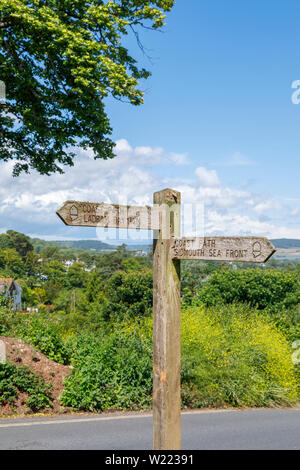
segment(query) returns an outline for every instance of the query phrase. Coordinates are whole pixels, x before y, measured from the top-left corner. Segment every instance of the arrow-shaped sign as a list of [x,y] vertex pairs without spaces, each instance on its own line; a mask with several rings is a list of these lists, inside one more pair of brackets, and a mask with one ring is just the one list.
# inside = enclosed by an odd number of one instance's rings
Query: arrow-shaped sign
[[99,227],[112,228],[138,229],[145,230],[159,230],[159,218],[151,206],[140,207],[136,206],[101,203],[70,201],[66,201],[56,213],[66,225],[73,226]]
[[171,243],[171,257],[174,259],[221,261],[251,262],[264,263],[276,252],[275,248],[269,240],[265,238],[249,237],[227,237],[177,238],[173,237]]

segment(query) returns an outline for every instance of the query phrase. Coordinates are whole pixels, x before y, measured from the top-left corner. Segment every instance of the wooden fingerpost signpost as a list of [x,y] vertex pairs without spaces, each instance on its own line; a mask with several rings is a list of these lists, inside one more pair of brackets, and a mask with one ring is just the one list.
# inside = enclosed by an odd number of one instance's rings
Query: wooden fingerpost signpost
[[181,448],[181,409],[180,386],[180,261],[173,261],[171,257],[171,236],[180,237],[181,221],[181,209],[180,193],[167,189],[154,194],[154,206],[160,215],[160,230],[154,234],[153,247],[153,446],[155,450],[177,450]]
[[180,351],[180,260],[200,260],[261,263],[265,262],[277,251],[267,238],[247,237],[190,237],[181,238],[181,194],[170,188],[154,193],[154,207],[124,206],[112,204],[71,201],[66,201],[56,213],[66,225],[77,226],[154,230],[153,241],[153,446],[155,450],[179,450],[181,446]]

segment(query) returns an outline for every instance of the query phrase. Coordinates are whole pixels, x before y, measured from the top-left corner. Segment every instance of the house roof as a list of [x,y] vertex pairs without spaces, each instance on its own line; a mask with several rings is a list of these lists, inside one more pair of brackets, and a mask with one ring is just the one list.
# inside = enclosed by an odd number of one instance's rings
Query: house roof
[[13,285],[14,284],[18,286],[20,285],[19,282],[20,281],[17,281],[12,278],[0,278],[0,293],[8,291]]

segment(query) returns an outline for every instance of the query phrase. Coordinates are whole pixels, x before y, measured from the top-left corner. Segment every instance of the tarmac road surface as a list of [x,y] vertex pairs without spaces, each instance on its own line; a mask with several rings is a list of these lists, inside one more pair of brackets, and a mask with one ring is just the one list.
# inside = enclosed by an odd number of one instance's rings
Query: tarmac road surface
[[[44,417],[19,419],[0,419],[0,450],[7,450],[148,450],[152,450],[152,416],[149,412],[138,414],[82,415],[64,416],[57,418]],[[195,411],[182,413],[182,449],[193,450],[300,450],[300,409],[270,409]]]

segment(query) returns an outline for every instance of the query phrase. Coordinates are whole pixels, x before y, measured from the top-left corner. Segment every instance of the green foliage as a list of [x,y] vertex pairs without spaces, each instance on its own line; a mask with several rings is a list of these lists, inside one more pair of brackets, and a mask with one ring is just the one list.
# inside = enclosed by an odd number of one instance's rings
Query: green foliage
[[68,364],[70,361],[70,352],[64,343],[61,336],[59,322],[56,318],[49,318],[48,314],[38,313],[30,314],[32,313],[15,313],[9,309],[0,307],[0,333],[7,336],[17,337],[34,346],[38,349],[50,359],[63,364]]
[[5,250],[9,248],[14,248],[14,246],[13,242],[10,237],[6,234],[0,234],[0,250]]
[[[51,359],[61,363],[73,365],[73,373],[67,380],[63,403],[76,409],[99,411],[112,408],[125,409],[151,408],[152,368],[152,282],[151,257],[135,257],[122,246],[110,253],[89,252],[57,244],[40,244],[41,254],[28,251],[23,258],[6,235],[0,239],[0,264],[8,277],[15,276],[13,270],[21,272],[19,279],[23,289],[23,300],[27,306],[37,306],[39,313],[14,313],[0,297],[0,335],[20,338],[34,346]],[[269,406],[293,404],[300,396],[300,366],[292,364],[292,343],[300,339],[299,267],[297,263],[286,264],[279,262],[268,263],[268,269],[254,268],[247,269],[241,262],[235,271],[229,266],[212,263],[187,261],[182,264],[182,405],[187,407],[222,406]],[[66,270],[63,261],[80,260]]]
[[3,268],[7,274],[6,275],[5,277],[14,277],[22,275],[24,275],[24,266],[23,261],[21,257],[17,251],[13,248],[7,248],[9,249],[1,250],[0,253],[0,268]]
[[75,314],[73,315],[89,312],[91,309],[91,305],[88,301],[85,293],[82,289],[76,288],[71,289],[73,290],[65,289],[60,290],[58,296],[54,300],[55,304],[55,308],[60,311],[63,311],[69,314],[70,313]]
[[72,364],[74,368],[72,375],[65,379],[65,389],[61,397],[62,404],[79,410],[102,411],[110,408],[138,410],[151,407],[152,371],[151,343],[148,337],[141,336],[135,331],[126,331],[126,326],[108,335],[103,335],[96,338],[91,335],[76,340],[73,346],[74,352]]
[[51,398],[51,390],[50,386],[45,384],[42,378],[39,377],[30,371],[28,367],[24,366],[17,366],[12,363],[7,363],[5,364],[0,364],[0,404],[13,406],[21,392],[26,393],[28,396],[25,401],[30,409],[35,412],[43,409],[52,407]]
[[[6,308],[10,307],[11,302],[11,298],[10,300],[3,292],[1,293],[0,294],[0,307],[8,307]],[[1,324],[0,326],[0,335],[1,333]]]
[[37,255],[33,250],[33,246],[29,237],[21,233],[9,229],[5,234],[0,234],[0,268],[4,277],[20,277],[25,275],[34,275],[37,261]]
[[50,359],[63,364],[68,364],[70,360],[70,352],[62,340],[59,330],[58,324],[55,324],[55,320],[50,320],[47,315],[39,314],[24,314],[22,323],[17,326],[16,331],[18,337],[36,347]]
[[[208,311],[200,308],[187,309],[182,312],[182,367],[181,380],[182,406],[194,408],[202,407],[241,406],[255,407],[260,406],[293,405],[299,398],[296,371],[291,358],[292,350],[284,337],[267,318],[262,318],[259,312],[247,307],[239,308],[228,306],[223,308],[213,308]],[[66,380],[62,400],[63,405],[79,410],[102,411],[112,408],[123,409],[151,408],[152,380],[152,317],[138,319],[129,319],[112,326],[112,331],[99,331],[96,337],[90,333],[73,340],[73,372]]]
[[223,270],[214,273],[203,287],[199,294],[199,301],[208,306],[219,304],[227,304],[239,302],[248,303],[261,309],[270,308],[275,305],[281,305],[288,308],[295,305],[299,304],[300,298],[299,277],[293,273],[270,270],[248,269],[239,271],[227,270]]
[[9,336],[11,332],[12,333],[12,337],[15,330],[15,328],[18,322],[17,318],[18,318],[15,311],[7,306],[5,302],[4,301],[4,305],[0,305],[0,335],[4,335]]
[[88,278],[88,274],[85,270],[85,268],[84,264],[80,263],[74,263],[73,265],[69,267],[67,275],[68,276],[68,280],[72,288],[73,287],[79,287],[77,288],[83,287],[86,283]]
[[33,168],[43,174],[62,172],[61,165],[73,166],[74,147],[91,148],[97,158],[112,158],[114,144],[109,137],[112,131],[104,107],[104,99],[108,94],[119,100],[127,100],[134,105],[143,103],[143,93],[139,88],[139,80],[148,78],[150,73],[137,65],[124,45],[124,37],[129,33],[137,34],[136,28],[145,27],[153,30],[163,26],[166,12],[171,10],[175,0],[118,0],[114,1],[58,0],[37,1],[27,0],[0,0],[0,54],[1,78],[6,84],[6,102],[4,110],[0,108],[0,135],[1,139],[0,160],[17,160],[14,170],[15,175]]
[[148,270],[133,272],[128,272],[128,273],[120,271],[115,273],[110,279],[107,285],[107,294],[108,300],[104,308],[104,316],[108,319],[112,317],[116,320],[125,316],[145,316],[150,315],[152,310],[153,295],[152,291],[153,283],[152,271]]
[[59,252],[58,247],[54,246],[47,246],[40,251],[39,250],[40,255],[43,260],[43,261],[56,260],[59,258]]
[[6,233],[12,242],[14,247],[19,254],[22,258],[24,261],[26,256],[29,252],[33,251],[33,247],[31,243],[30,238],[22,233],[17,232],[12,230],[8,230]]
[[[101,295],[96,302],[88,304],[88,308],[83,309],[82,305],[76,306],[76,309],[72,309],[69,313],[66,314],[62,311],[57,313],[56,316],[60,315],[60,331],[63,338],[67,341],[77,335],[83,334],[83,331],[87,336],[91,333],[100,333],[104,330],[110,330],[109,326],[103,317],[101,300]],[[103,302],[105,302],[104,298]]]
[[214,307],[209,310],[201,308],[188,309],[182,313],[182,397],[184,406],[192,407],[213,406],[272,406],[285,404],[290,405],[296,402],[299,398],[295,373],[295,368],[292,363],[291,348],[284,336],[278,332],[270,320],[261,317],[260,313],[247,307],[225,306],[227,307]]
[[56,284],[67,285],[67,271],[66,269],[60,261],[53,259],[50,260],[50,261],[45,264],[41,267],[41,273],[47,280],[55,282]]
[[272,319],[273,324],[275,325],[278,330],[282,332],[289,342],[290,344],[295,341],[300,339],[300,310],[299,306],[292,308],[287,308],[275,310],[272,310],[270,315],[269,309],[266,309],[264,313],[267,316]]
[[39,257],[37,253],[34,251],[29,251],[28,253],[27,251],[24,261],[24,268],[27,278],[30,276],[34,276],[37,274],[38,270],[38,261]]
[[192,305],[200,290],[210,275],[219,269],[219,263],[214,262],[192,261],[185,260],[181,262],[181,294],[184,305]]
[[120,267],[126,271],[127,272],[133,272],[142,271],[146,269],[150,269],[151,267],[148,258],[142,257],[133,257],[123,260]]
[[91,274],[87,283],[86,290],[86,297],[88,302],[92,303],[96,301],[99,297],[100,296],[103,289],[103,284],[101,279],[97,271],[93,271]]
[[29,237],[21,233],[12,230],[8,230],[5,234],[0,234],[0,249],[3,250],[11,249],[15,249],[21,257],[24,260],[28,252],[33,252],[33,246],[31,242]]
[[95,260],[96,269],[103,281],[107,281],[115,272],[121,269],[122,262],[128,258],[129,254],[124,247],[119,247],[117,251],[110,253],[101,254],[101,256],[98,256]]

